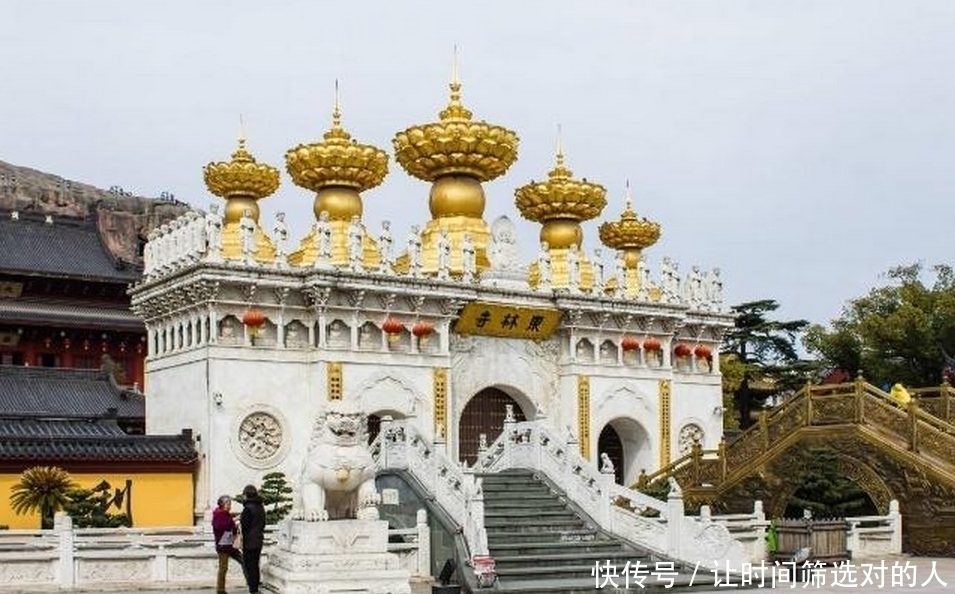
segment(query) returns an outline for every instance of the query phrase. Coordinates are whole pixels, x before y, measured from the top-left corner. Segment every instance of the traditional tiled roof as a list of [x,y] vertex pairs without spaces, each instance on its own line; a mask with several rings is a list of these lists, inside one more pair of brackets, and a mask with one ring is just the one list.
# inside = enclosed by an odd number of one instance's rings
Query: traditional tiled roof
[[144,418],[145,404],[143,394],[116,386],[107,371],[74,369],[10,366],[0,366],[0,464],[37,463],[159,463],[192,464],[198,457],[189,431],[179,435],[127,435],[117,423],[117,419],[140,420]]
[[27,301],[10,300],[4,301],[0,313],[0,320],[12,323],[28,323],[40,322],[59,326],[83,328],[109,328],[117,330],[144,331],[144,324],[142,319],[138,317],[127,307],[123,309],[89,305],[82,305],[66,302],[38,301],[40,300]]
[[96,370],[11,366],[0,366],[0,415],[54,418],[96,418],[108,415],[111,408],[115,410],[115,416],[119,418],[143,418],[145,414],[145,399],[141,393],[123,389],[116,385],[106,371]]
[[0,217],[0,271],[34,275],[48,275],[118,282],[132,282],[140,278],[140,271],[115,259],[102,242],[98,231],[94,223],[86,220],[54,217],[51,224],[28,213],[21,213],[16,220],[9,215]]
[[63,464],[70,462],[169,462],[188,464],[198,459],[190,434],[163,436],[126,435],[115,422],[107,420],[87,421],[77,419],[63,420],[48,420],[33,418],[0,418],[0,461],[7,463],[22,461],[33,463],[52,462]]

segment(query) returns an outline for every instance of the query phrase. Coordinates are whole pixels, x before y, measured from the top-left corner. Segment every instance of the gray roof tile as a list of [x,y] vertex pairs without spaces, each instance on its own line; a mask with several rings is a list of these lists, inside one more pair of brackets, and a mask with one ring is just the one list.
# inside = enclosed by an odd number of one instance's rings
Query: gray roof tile
[[0,415],[67,418],[86,418],[101,417],[114,407],[119,418],[143,418],[145,414],[145,400],[142,394],[121,388],[114,383],[106,371],[96,370],[10,366],[0,366]]
[[90,221],[74,219],[55,218],[50,225],[25,214],[17,220],[13,220],[8,216],[0,218],[0,271],[30,274],[40,274],[117,281],[132,282],[140,278],[140,271],[117,261],[102,243],[95,225]]

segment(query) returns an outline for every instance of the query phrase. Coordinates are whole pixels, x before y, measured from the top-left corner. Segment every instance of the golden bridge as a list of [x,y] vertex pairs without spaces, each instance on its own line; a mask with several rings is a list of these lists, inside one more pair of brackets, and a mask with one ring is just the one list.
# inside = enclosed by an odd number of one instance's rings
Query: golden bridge
[[903,548],[909,553],[923,555],[955,555],[955,412],[955,390],[946,382],[939,387],[911,390],[912,400],[901,406],[886,392],[868,383],[860,376],[855,382],[831,385],[806,386],[778,408],[762,413],[757,422],[730,442],[723,441],[717,450],[703,450],[698,444],[686,455],[651,475],[642,474],[635,488],[650,488],[672,476],[682,485],[685,500],[691,504],[705,504],[726,513],[745,511],[754,499],[762,500],[768,517],[781,517],[791,496],[799,488],[802,472],[810,461],[812,447],[825,445],[838,452],[839,471],[865,491],[882,514],[887,512],[890,500],[898,499],[903,519]]

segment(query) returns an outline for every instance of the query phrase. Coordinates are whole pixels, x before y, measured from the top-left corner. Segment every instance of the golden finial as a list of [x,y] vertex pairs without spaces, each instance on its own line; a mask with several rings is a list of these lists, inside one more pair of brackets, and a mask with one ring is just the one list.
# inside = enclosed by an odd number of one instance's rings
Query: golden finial
[[[632,198],[629,180],[627,180],[626,186],[623,212],[618,220],[605,222],[598,229],[599,236],[603,244],[612,249],[630,251],[639,255],[639,251],[656,243],[661,235],[661,228],[659,224],[637,215],[632,206]],[[639,258],[633,257],[628,262],[635,266]]]
[[257,163],[255,159],[247,150],[244,128],[240,117],[240,135],[237,148],[232,154],[231,161],[211,163],[207,164],[204,169],[204,179],[208,189],[215,195],[225,198],[240,196],[246,196],[255,199],[263,198],[273,193],[279,187],[279,174],[278,170],[266,164]]
[[393,140],[397,160],[409,174],[425,181],[432,181],[445,175],[466,175],[483,182],[502,176],[517,158],[518,137],[514,132],[505,128],[483,122],[472,121],[472,112],[462,104],[457,49],[455,45],[453,54],[449,104],[439,114],[439,121],[410,127],[398,133]]
[[340,186],[355,189],[359,192],[378,186],[387,174],[387,155],[379,149],[370,145],[356,143],[348,132],[342,127],[341,120],[342,115],[339,84],[336,78],[334,88],[334,100],[332,114],[332,127],[323,134],[323,140],[309,144],[300,144],[286,152],[286,168],[296,185],[317,191],[328,186]]
[[582,234],[579,227],[579,222],[589,220],[599,215],[606,204],[606,191],[601,185],[583,180],[574,179],[570,170],[565,166],[562,139],[558,133],[557,152],[557,165],[549,172],[547,181],[532,182],[515,190],[515,203],[524,218],[544,224],[541,239],[547,241],[552,248],[566,248],[572,244],[579,245]]
[[562,141],[561,124],[557,123],[557,136],[556,159],[557,167],[564,166],[564,154],[563,150]]
[[332,115],[332,124],[333,128],[341,128],[341,112],[339,90],[339,84],[338,79],[335,79],[334,86],[334,105]]
[[442,121],[458,120],[467,121],[472,118],[472,112],[465,108],[461,100],[461,84],[458,70],[457,47],[455,44],[453,52],[452,76],[450,84],[450,100],[448,106],[439,113]]

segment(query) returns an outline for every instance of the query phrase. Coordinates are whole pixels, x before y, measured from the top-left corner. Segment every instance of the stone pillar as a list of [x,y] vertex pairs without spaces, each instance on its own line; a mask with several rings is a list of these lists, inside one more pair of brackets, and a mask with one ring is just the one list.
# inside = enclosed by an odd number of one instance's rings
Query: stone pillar
[[56,572],[57,585],[62,589],[72,589],[75,584],[74,565],[74,536],[72,518],[63,512],[56,512],[54,519],[54,533],[58,540],[58,564]]
[[682,493],[678,486],[673,486],[668,494],[667,507],[667,527],[668,531],[667,546],[667,555],[674,558],[681,558],[681,530],[684,517],[684,505],[682,497]]

